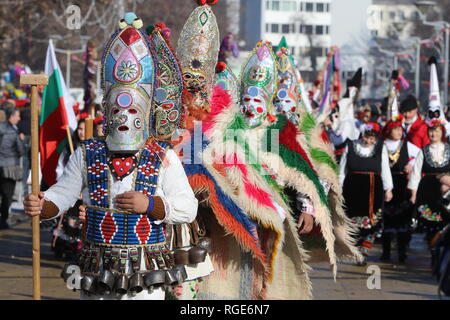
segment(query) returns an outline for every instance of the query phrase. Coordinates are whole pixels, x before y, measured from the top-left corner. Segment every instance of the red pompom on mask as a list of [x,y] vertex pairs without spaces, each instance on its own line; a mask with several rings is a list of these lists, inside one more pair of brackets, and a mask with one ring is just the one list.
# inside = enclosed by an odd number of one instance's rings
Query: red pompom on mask
[[196,1],[199,6],[203,6],[203,5],[207,4],[211,6],[216,4],[219,1],[217,0],[196,0]]
[[216,73],[219,73],[225,71],[227,67],[226,63],[222,62],[218,62],[216,65]]
[[276,116],[272,115],[273,114],[269,114],[268,113],[267,118],[270,123],[272,123],[276,122],[277,119]]
[[160,28],[158,29],[163,29],[167,28],[166,24],[162,22],[159,22],[155,24],[155,27]]

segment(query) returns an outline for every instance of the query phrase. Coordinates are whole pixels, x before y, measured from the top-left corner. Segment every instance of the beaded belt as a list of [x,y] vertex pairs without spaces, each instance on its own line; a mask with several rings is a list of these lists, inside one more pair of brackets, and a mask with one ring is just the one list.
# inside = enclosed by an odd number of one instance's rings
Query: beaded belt
[[157,225],[145,215],[98,207],[87,206],[86,233],[86,240],[100,245],[117,246],[129,246],[152,245],[166,242],[162,225]]

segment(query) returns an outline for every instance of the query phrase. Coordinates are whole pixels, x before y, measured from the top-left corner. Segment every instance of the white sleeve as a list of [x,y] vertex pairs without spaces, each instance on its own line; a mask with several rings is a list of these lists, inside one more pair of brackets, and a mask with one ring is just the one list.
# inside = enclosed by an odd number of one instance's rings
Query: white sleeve
[[64,149],[62,153],[60,155],[58,159],[58,161],[56,169],[56,180],[58,181],[62,175],[63,174],[65,165],[64,164],[64,158],[65,158],[67,153],[67,149]]
[[409,164],[414,165],[416,159],[418,155],[421,150],[415,145],[410,142],[407,142],[408,155],[411,160],[410,159]]
[[155,223],[159,223],[164,222],[170,224],[174,224],[191,223],[196,218],[198,206],[198,201],[195,197],[194,193],[189,183],[184,169],[180,160],[174,151],[170,149],[166,153],[166,160],[162,162],[161,177],[161,188],[157,188],[160,190],[156,195],[160,196],[164,202],[166,215],[163,221],[155,221]]
[[72,155],[71,155],[62,175],[57,182],[46,191],[45,192],[45,200],[51,201],[58,207],[59,211],[58,216],[72,207],[79,198],[83,187],[84,164],[82,147],[78,147]]
[[385,145],[383,145],[382,152],[382,160],[381,167],[382,165],[381,176],[383,184],[383,188],[385,191],[394,189],[393,188],[393,181],[391,172],[389,164],[389,161],[387,149]]
[[411,190],[417,190],[421,179],[422,170],[423,162],[424,158],[422,149],[420,150],[416,158],[413,169],[407,188]]
[[346,164],[349,145],[347,144],[343,153],[340,161],[339,176],[339,181],[341,186],[343,185],[347,171]]

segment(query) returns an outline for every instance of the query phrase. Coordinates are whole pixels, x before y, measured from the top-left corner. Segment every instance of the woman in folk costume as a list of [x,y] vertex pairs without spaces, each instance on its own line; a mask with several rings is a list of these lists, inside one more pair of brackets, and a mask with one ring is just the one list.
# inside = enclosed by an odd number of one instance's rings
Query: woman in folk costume
[[384,143],[387,149],[393,182],[393,197],[390,201],[385,203],[383,214],[383,224],[382,243],[383,253],[379,260],[386,261],[390,260],[391,252],[391,241],[395,235],[397,239],[398,259],[400,263],[405,263],[407,256],[407,246],[410,236],[410,227],[412,219],[412,209],[410,201],[410,194],[407,189],[408,179],[413,167],[415,160],[420,149],[404,138],[403,117],[398,113],[397,94],[395,86],[392,86],[388,101],[388,120],[383,130]]
[[425,121],[428,126],[428,137],[430,141],[429,145],[425,146],[417,156],[408,187],[412,192],[411,201],[416,204],[418,212],[420,216],[420,223],[423,227],[426,233],[426,238],[430,246],[432,257],[432,264],[434,265],[436,257],[434,252],[431,247],[431,242],[433,238],[450,220],[447,212],[440,203],[441,197],[439,175],[450,172],[450,146],[446,140],[446,126],[447,122],[444,116],[439,96],[438,81],[435,64],[431,64],[430,94],[429,99],[429,107]]
[[190,151],[196,155],[201,154],[203,164],[184,165],[194,191],[204,196],[205,202],[209,208],[199,213],[205,216],[207,231],[211,238],[211,256],[215,271],[200,283],[199,298],[204,299],[311,299],[311,287],[308,275],[308,268],[305,263],[306,255],[296,234],[295,224],[289,214],[289,209],[280,195],[276,182],[265,170],[258,157],[257,145],[248,141],[248,137],[256,133],[251,129],[257,127],[265,121],[268,107],[272,103],[276,74],[275,59],[268,44],[260,42],[243,68],[242,79],[246,79],[241,86],[243,94],[240,98],[246,114],[254,114],[248,118],[239,112],[239,106],[235,104],[236,98],[231,96],[235,92],[231,70],[227,70],[221,79],[229,81],[228,92],[223,90],[224,86],[219,82],[211,101],[209,119],[203,123],[203,132],[208,141],[203,143],[203,151]]
[[[56,184],[38,197],[31,195],[26,198],[24,205],[27,214],[50,218],[57,216],[73,205],[81,192],[86,206],[84,247],[78,265],[82,272],[81,299],[165,299],[165,286],[172,286],[189,279],[184,266],[175,266],[173,254],[169,249],[164,230],[165,224],[189,223],[195,219],[198,203],[190,186],[180,161],[165,139],[170,136],[180,120],[182,89],[182,76],[177,61],[157,29],[149,38],[142,29],[142,21],[132,13],[127,13],[105,47],[102,59],[102,87],[104,91],[105,125],[105,138],[86,140],[72,155],[62,176]],[[163,77],[162,67],[172,76],[170,81]],[[67,267],[62,274],[65,280],[71,275]]]
[[[393,186],[387,150],[379,136],[380,132],[380,126],[376,123],[368,123],[362,135],[361,139],[350,141],[347,145],[342,156],[340,167],[340,181],[343,187],[347,215],[355,226],[359,229],[359,233],[357,237],[357,244],[361,253],[366,257],[374,242],[374,235],[380,226],[379,222],[382,214],[381,212],[384,200],[389,201],[392,199],[392,190]],[[364,260],[361,264],[365,264]]]
[[[269,140],[275,129],[279,134],[278,145],[267,153],[262,153],[262,158],[278,176],[286,186],[285,191],[291,196],[292,210],[300,228],[300,234],[307,233],[302,226],[305,220],[312,220],[311,215],[314,215],[317,227],[314,235],[302,235],[301,238],[305,243],[307,249],[317,249],[312,252],[314,259],[326,252],[335,276],[337,255],[341,258],[355,260],[359,255],[357,249],[352,245],[353,240],[349,234],[351,227],[342,207],[342,193],[336,171],[337,166],[330,155],[332,149],[320,138],[320,132],[313,129],[308,138],[298,128],[300,117],[306,112],[299,103],[299,82],[292,59],[289,55],[286,47],[281,47],[277,53],[277,60],[279,65],[278,78],[278,91],[274,100],[275,110],[277,114],[276,121],[268,127],[264,138],[271,147]],[[264,148],[264,142],[260,147],[262,152]]]

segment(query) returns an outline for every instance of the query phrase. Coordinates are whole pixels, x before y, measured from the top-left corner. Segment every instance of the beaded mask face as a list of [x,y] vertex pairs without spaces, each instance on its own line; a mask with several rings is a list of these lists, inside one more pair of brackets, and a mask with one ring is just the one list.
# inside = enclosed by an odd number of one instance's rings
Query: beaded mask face
[[155,67],[149,41],[144,32],[139,29],[143,23],[135,23],[139,20],[133,13],[127,13],[119,24],[119,30],[114,33],[105,47],[102,59],[102,84],[104,92],[105,120],[105,128],[106,140],[109,150],[116,152],[126,152],[135,151],[141,148],[149,136],[149,118],[155,78],[154,73]]
[[104,130],[109,151],[127,153],[139,150],[150,136],[159,139],[168,139],[178,126],[180,118],[182,87],[181,70],[174,56],[157,28],[149,37],[141,30],[142,22],[134,13],[127,13],[119,24],[119,30],[114,33],[105,47],[102,59],[102,87],[104,91],[105,121]]
[[276,85],[275,77],[277,73],[275,61],[275,57],[271,48],[271,44],[267,42],[259,42],[244,66],[241,73],[241,105],[240,109],[245,121],[249,127],[253,128],[262,124],[271,110],[272,106],[273,96],[275,91]]
[[200,108],[209,111],[209,101],[214,82],[215,67],[217,62],[220,43],[219,38],[219,31],[215,15],[209,5],[205,4],[198,7],[191,13],[180,34],[177,47],[176,53],[182,67],[184,84],[186,88],[194,97],[195,105]]
[[108,133],[106,140],[109,149],[113,151],[124,150],[134,150],[134,148],[142,146],[145,141],[144,134],[146,128],[147,108],[148,99],[146,99],[145,94],[133,89],[124,89],[119,86],[111,89],[110,93],[107,98],[106,103],[108,107],[108,112],[106,116],[108,120],[106,124]]
[[281,48],[277,53],[277,60],[279,64],[278,77],[278,89],[277,95],[274,101],[275,110],[277,114],[285,114],[289,121],[297,125],[299,121],[298,107],[299,103],[299,82],[295,72],[295,68],[290,56],[289,55],[286,48]]

